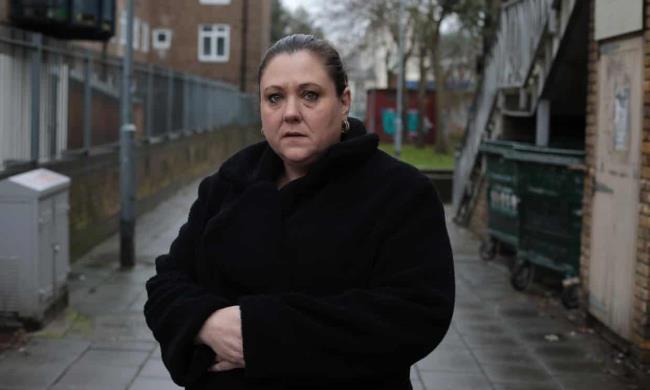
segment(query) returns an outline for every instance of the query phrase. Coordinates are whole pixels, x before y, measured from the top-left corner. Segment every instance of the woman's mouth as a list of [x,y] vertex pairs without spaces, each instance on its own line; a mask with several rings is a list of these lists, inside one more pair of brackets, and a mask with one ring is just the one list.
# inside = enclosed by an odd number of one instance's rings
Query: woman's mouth
[[306,135],[302,133],[296,132],[287,132],[289,133],[285,133],[284,137],[287,138],[291,138],[306,137]]

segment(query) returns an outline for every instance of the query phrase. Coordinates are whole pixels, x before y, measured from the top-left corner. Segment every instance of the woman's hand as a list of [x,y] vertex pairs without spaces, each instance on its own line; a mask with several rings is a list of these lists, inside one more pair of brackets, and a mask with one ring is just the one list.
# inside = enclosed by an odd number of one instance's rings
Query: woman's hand
[[216,311],[206,320],[198,334],[198,341],[210,347],[217,354],[217,363],[209,370],[216,371],[224,371],[236,368],[241,368],[245,366],[243,351],[243,345],[241,329],[241,318],[239,306],[231,306]]
[[216,361],[216,363],[208,369],[209,371],[216,372],[226,371],[239,368],[243,368],[246,367],[242,364],[230,362],[231,361],[221,359],[218,355]]

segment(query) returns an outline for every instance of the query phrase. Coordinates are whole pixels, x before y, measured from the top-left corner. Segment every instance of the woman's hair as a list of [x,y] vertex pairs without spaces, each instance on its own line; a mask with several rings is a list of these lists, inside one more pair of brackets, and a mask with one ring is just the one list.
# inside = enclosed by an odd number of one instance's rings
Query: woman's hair
[[261,80],[263,74],[269,62],[276,56],[280,54],[292,54],[303,50],[307,50],[321,58],[329,76],[334,83],[336,88],[337,95],[341,96],[343,92],[348,85],[348,78],[339,54],[335,48],[327,41],[316,37],[312,35],[300,34],[292,34],[279,40],[270,47],[266,52],[260,64],[258,71],[258,85]]

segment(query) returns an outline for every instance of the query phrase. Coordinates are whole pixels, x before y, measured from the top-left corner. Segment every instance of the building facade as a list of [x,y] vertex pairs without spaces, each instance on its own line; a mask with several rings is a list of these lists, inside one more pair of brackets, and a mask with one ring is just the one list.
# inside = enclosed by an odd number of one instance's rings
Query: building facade
[[[239,86],[240,90],[247,92],[256,92],[256,70],[262,56],[270,44],[271,10],[272,2],[261,0],[194,0],[181,2],[170,0],[134,0],[134,34],[133,39],[134,57],[136,61],[158,65],[222,81]],[[122,56],[125,48],[127,23],[126,0],[116,0],[115,34],[108,42],[72,41],[76,44],[112,55]],[[8,16],[9,0],[0,0],[0,23],[10,24]]]
[[[260,0],[196,0],[181,2],[170,0],[145,1],[141,0],[135,2],[134,37],[135,59],[227,82],[239,86],[242,91],[252,92],[256,90],[256,72],[260,59],[270,44],[271,10],[272,2]],[[116,35],[107,43],[107,51],[119,55],[123,52],[126,39],[126,0],[117,0]]]

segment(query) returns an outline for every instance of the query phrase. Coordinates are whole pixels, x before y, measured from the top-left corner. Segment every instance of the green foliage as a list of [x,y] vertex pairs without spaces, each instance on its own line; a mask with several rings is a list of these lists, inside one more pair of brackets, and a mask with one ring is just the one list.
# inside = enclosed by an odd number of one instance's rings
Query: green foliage
[[[411,144],[404,144],[402,147],[400,159],[405,162],[414,166],[420,169],[453,169],[454,165],[454,158],[453,153],[440,154],[434,152],[431,147],[419,148]],[[391,143],[381,143],[379,146],[380,149],[389,154],[394,156],[394,145]]]

